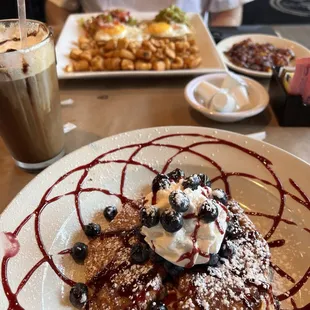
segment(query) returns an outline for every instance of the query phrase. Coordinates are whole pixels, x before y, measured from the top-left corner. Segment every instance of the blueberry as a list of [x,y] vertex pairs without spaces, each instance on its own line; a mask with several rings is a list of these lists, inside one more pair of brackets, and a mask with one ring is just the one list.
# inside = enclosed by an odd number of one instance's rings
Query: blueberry
[[71,288],[69,298],[71,303],[74,307],[78,309],[82,309],[87,303],[88,299],[88,289],[86,285],[82,283],[77,283]]
[[91,237],[96,237],[100,235],[101,231],[101,226],[98,224],[93,223],[89,223],[89,224],[84,226],[84,231],[86,235],[86,236]]
[[209,260],[207,264],[208,266],[215,267],[218,265],[220,259],[219,254],[215,253],[214,254],[212,253],[211,252]]
[[87,257],[88,251],[88,247],[86,244],[79,242],[78,242],[74,244],[71,250],[71,255],[75,262],[79,264],[83,263],[86,257]]
[[167,175],[163,174],[159,174],[153,179],[152,186],[152,192],[155,193],[159,190],[168,188],[169,187],[171,183]]
[[162,256],[158,255],[155,251],[151,250],[150,253],[150,258],[153,263],[161,263],[165,262],[165,260]]
[[208,186],[206,187],[211,187],[211,182],[208,176],[202,173],[201,173],[199,174],[198,175],[199,179],[200,177],[200,185],[203,187]]
[[210,223],[214,221],[215,221],[218,216],[218,207],[216,201],[212,199],[208,199],[204,201],[200,208],[198,216],[201,219],[206,223]]
[[227,225],[226,234],[227,238],[230,239],[236,239],[242,235],[243,233],[243,231],[240,225],[237,217],[235,216],[233,216],[230,220]]
[[279,310],[280,308],[280,304],[279,300],[275,297],[274,298],[274,303],[273,301],[274,309],[275,309]]
[[184,270],[184,268],[180,266],[175,265],[168,261],[165,261],[164,263],[164,267],[166,271],[170,276],[174,278],[175,277],[179,276]]
[[104,210],[103,215],[104,213],[104,216],[108,221],[112,221],[114,219],[118,212],[117,208],[114,206],[107,206]]
[[201,179],[200,178],[197,174],[194,174],[186,178],[182,184],[184,189],[189,188],[193,190],[196,190],[200,184],[201,183]]
[[149,228],[156,226],[159,222],[159,212],[158,208],[154,206],[151,206],[146,208],[144,207],[142,208],[140,212],[140,216],[142,225],[145,226]]
[[[256,240],[259,238],[259,233],[256,231],[247,231],[246,234],[246,239],[253,240],[255,241]],[[240,228],[241,230],[241,227]]]
[[223,242],[221,246],[221,248],[219,252],[219,255],[224,258],[228,258],[227,259],[232,257],[235,252],[235,249],[233,245],[229,242]]
[[176,169],[167,174],[167,175],[169,178],[169,179],[174,181],[177,182],[181,179],[185,177],[185,174],[181,169],[177,168]]
[[135,243],[131,248],[131,259],[133,263],[137,263],[139,264],[143,263],[149,259],[149,249],[146,244],[142,243]]
[[228,197],[224,190],[220,189],[216,189],[212,190],[213,199],[214,199],[219,202],[226,206],[228,203]]
[[164,229],[168,232],[172,233],[176,232],[182,228],[183,224],[183,219],[182,215],[178,212],[172,209],[167,209],[161,214],[160,219],[160,221]]
[[161,302],[157,301],[153,301],[153,303],[152,301],[149,307],[149,310],[167,310],[167,308],[165,304]]
[[189,199],[185,193],[179,190],[178,190],[170,193],[169,198],[169,202],[171,206],[175,211],[180,212],[186,212],[189,208],[190,203]]

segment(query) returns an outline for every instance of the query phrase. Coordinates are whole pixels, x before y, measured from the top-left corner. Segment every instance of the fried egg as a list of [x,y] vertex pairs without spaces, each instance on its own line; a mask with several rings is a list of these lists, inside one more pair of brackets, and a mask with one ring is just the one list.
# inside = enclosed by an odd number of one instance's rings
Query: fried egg
[[150,35],[144,32],[143,31],[140,27],[133,26],[129,26],[127,27],[127,31],[126,38],[130,41],[136,41],[141,42],[150,38]]
[[165,22],[151,22],[153,23],[149,24],[145,30],[145,32],[154,37],[168,38],[175,37],[182,37],[188,34],[192,33],[188,26],[185,24],[175,23],[169,24]]
[[126,26],[122,24],[108,24],[106,25],[96,32],[95,36],[95,40],[98,41],[107,41],[113,39],[120,39],[125,37],[127,32]]
[[112,39],[116,40],[119,39],[126,38],[130,41],[142,41],[149,38],[149,35],[145,33],[138,27],[134,26],[130,26],[123,24],[109,24],[97,31],[95,35],[95,40],[98,41],[108,41]]

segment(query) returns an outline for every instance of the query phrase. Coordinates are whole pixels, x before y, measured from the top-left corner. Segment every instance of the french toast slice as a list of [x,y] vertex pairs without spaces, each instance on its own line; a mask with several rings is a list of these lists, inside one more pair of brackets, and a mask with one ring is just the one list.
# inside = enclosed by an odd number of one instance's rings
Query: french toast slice
[[88,306],[90,310],[109,309],[147,309],[149,303],[158,298],[164,289],[161,273],[164,273],[163,268],[156,268],[150,260],[143,264],[138,264],[132,263],[130,255],[131,247],[134,243],[139,242],[140,237],[137,229],[140,224],[139,211],[136,205],[130,204],[125,204],[119,213],[110,223],[107,229],[103,231],[101,237],[93,240],[89,243],[89,253],[85,262],[86,272],[86,283],[92,291]]

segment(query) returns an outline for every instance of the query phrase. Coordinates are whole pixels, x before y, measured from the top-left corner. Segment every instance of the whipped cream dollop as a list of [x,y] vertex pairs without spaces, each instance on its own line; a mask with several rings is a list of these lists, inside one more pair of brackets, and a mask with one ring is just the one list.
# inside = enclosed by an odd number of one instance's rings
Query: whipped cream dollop
[[[227,211],[224,205],[213,200],[212,189],[206,186],[202,187],[198,185],[197,189],[186,188],[184,189],[182,184],[184,180],[183,178],[178,182],[173,182],[165,189],[159,189],[154,195],[152,191],[145,198],[145,206],[146,212],[153,212],[154,206],[158,208],[161,215],[166,210],[172,209],[169,200],[170,193],[174,191],[181,191],[186,195],[189,200],[189,207],[187,211],[182,213],[183,219],[183,223],[182,228],[173,233],[166,231],[163,227],[160,221],[157,225],[150,227],[143,226],[141,230],[142,234],[145,235],[145,240],[155,252],[167,260],[176,265],[189,268],[197,264],[206,264],[210,259],[210,254],[219,252],[225,233],[227,226]],[[206,201],[211,203],[218,209],[218,214],[217,219],[208,223],[202,219],[198,217],[201,207]]]
[[[0,53],[4,53],[8,50],[18,50],[22,49],[22,45],[20,40],[20,36],[19,27],[18,23],[12,23],[11,27],[0,27]],[[43,27],[44,26],[40,27],[40,24],[36,25],[35,26],[33,22],[29,21],[27,26],[28,30],[28,35],[25,40],[23,48],[28,48],[41,42],[48,37],[48,30]]]

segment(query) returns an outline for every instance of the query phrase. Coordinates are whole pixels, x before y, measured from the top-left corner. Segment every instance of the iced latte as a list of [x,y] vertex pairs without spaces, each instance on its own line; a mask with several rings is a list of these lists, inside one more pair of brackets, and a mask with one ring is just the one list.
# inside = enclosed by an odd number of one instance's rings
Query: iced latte
[[61,118],[59,93],[57,76],[55,64],[55,55],[53,39],[49,29],[45,24],[34,21],[28,21],[27,41],[22,47],[19,37],[18,21],[14,20],[0,21],[0,134],[18,166],[27,169],[42,169],[63,155],[64,137]]

